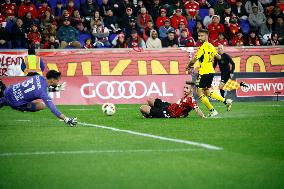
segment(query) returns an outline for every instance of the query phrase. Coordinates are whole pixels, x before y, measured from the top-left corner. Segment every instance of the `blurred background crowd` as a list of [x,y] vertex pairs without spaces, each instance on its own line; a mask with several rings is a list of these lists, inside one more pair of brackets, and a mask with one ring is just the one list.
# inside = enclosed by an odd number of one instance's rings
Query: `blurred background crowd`
[[210,41],[213,45],[217,46],[221,44],[225,46],[275,46],[284,44],[284,0],[162,0],[42,0],[0,0],[1,5],[0,10],[0,48],[12,49],[31,48],[43,49],[72,48],[133,48],[137,47],[148,48],[191,47],[199,46],[198,33],[200,29],[208,29]]

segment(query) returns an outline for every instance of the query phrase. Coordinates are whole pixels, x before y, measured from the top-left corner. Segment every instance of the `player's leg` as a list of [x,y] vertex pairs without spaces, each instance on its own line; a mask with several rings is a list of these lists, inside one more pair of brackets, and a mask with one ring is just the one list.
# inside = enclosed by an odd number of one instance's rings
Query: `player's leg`
[[42,110],[45,108],[45,104],[42,102],[31,102],[29,103],[21,106],[15,107],[11,107],[17,110],[22,111],[34,112]]
[[214,110],[214,108],[212,104],[210,102],[206,94],[206,92],[208,89],[206,85],[207,74],[205,75],[198,75],[198,77],[196,83],[197,89],[196,91],[198,96],[200,100],[207,108],[210,112]]
[[223,88],[225,84],[223,80],[221,80],[219,85],[220,93],[223,98],[225,97],[225,90],[221,89]]
[[140,111],[144,117],[147,117],[145,118],[149,117],[150,112],[151,108],[149,105],[143,105],[140,107]]
[[147,100],[148,105],[152,107],[153,107],[155,102],[156,98],[153,97],[149,97]]

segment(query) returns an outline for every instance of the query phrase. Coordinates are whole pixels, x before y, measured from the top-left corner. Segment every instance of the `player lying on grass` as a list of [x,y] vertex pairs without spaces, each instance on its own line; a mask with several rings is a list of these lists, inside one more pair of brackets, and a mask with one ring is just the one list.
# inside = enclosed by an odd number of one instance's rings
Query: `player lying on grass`
[[149,118],[176,118],[187,117],[189,112],[192,110],[196,110],[195,111],[201,118],[205,118],[204,114],[203,113],[199,108],[193,96],[193,92],[195,84],[191,81],[187,81],[184,86],[183,90],[184,94],[185,95],[176,102],[178,103],[173,103],[165,102],[160,99],[151,97],[148,100],[148,105],[143,105],[140,107],[140,111],[143,115],[144,117]]
[[[55,89],[61,90],[59,83],[61,77],[61,73],[54,70],[49,70],[46,75],[46,79],[40,75],[36,75],[27,79],[21,83],[14,84],[8,87],[4,90],[4,96],[0,100],[0,108],[4,106],[9,106],[15,110],[24,111],[34,112],[39,111],[44,109],[46,105],[51,111],[55,115],[59,118],[63,120],[67,124],[74,127],[77,123],[77,118],[69,118],[60,112],[59,112],[49,96],[48,93],[49,88],[51,87]],[[45,102],[43,103],[36,100],[41,99]]]

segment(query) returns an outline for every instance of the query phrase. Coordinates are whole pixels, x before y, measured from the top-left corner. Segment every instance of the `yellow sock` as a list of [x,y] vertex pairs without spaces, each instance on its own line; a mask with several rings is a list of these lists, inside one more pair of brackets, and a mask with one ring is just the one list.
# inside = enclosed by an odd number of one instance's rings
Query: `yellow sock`
[[211,104],[209,100],[205,95],[202,95],[199,97],[202,103],[210,110],[214,109],[213,105]]
[[211,92],[210,93],[209,97],[217,100],[224,103],[225,102],[225,98],[221,97],[223,96],[217,94],[217,93],[213,91]]

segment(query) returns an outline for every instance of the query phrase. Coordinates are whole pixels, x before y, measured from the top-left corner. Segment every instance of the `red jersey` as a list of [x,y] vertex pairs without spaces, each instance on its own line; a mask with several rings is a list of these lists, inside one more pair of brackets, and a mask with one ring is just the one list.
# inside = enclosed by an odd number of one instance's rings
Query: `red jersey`
[[159,28],[164,25],[165,20],[169,19],[170,18],[166,17],[159,16],[156,20],[156,27]]
[[188,97],[187,96],[180,98],[177,102],[177,103],[170,104],[168,107],[169,115],[170,113],[171,118],[176,118],[187,117],[189,112],[194,109],[197,108],[198,108],[198,106],[194,98],[192,97]]
[[192,16],[190,17],[195,17],[197,13],[198,10],[199,12],[199,3],[195,1],[193,2],[191,2],[187,1],[184,5],[184,7],[188,15]]
[[178,16],[174,15],[171,19],[171,26],[176,29],[179,28],[179,24],[182,20],[187,28],[188,24],[187,20],[184,16],[180,15],[182,16]]
[[232,46],[244,46],[244,38],[242,37],[240,38],[236,37],[236,38],[232,40]]
[[38,17],[40,18],[44,18],[45,14],[46,11],[50,11],[48,12],[52,13],[52,11],[50,7],[48,6],[40,6],[38,10]]
[[15,3],[11,3],[7,4],[8,3],[3,3],[1,6],[1,13],[3,14],[7,14],[7,11],[10,10],[12,10],[10,12],[14,13],[18,11],[17,9],[17,5]]
[[222,23],[221,25],[220,23],[218,24],[212,23],[208,25],[209,37],[210,39],[214,41],[215,40],[218,38],[218,35],[220,32],[225,33],[225,29]]
[[229,46],[228,41],[229,40],[225,39],[219,40],[219,39],[215,42],[214,46],[217,46],[221,44],[221,45],[225,46]]
[[28,36],[28,40],[33,42],[36,43],[40,43],[41,39],[41,34],[38,32],[29,32],[27,38]]
[[36,18],[37,18],[37,10],[34,4],[30,3],[31,4],[27,5],[24,3],[22,3],[19,8],[18,12],[18,16],[21,17],[23,17],[27,14],[25,13],[31,12],[31,15],[33,19]]

